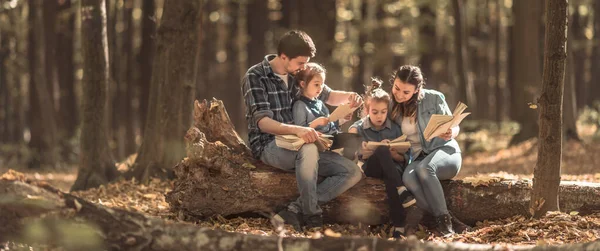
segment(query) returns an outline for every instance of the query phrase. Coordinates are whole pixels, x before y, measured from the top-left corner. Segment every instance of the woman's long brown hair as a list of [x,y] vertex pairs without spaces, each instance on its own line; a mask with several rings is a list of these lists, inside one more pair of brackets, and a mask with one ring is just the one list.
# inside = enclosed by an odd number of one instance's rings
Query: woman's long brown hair
[[409,100],[402,103],[398,103],[393,97],[392,100],[392,110],[391,115],[393,119],[397,118],[401,115],[404,117],[414,117],[416,113],[418,102],[423,98],[423,94],[422,90],[425,83],[422,73],[419,67],[410,65],[403,65],[398,68],[394,73],[390,81],[393,89],[395,80],[398,79],[404,83],[414,85],[417,91]]

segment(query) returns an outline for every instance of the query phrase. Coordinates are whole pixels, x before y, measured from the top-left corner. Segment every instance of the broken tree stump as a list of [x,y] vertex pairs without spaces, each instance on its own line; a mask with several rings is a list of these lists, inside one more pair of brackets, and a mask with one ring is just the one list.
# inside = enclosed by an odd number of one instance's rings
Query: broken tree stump
[[[2,195],[0,202],[0,242],[15,241],[25,244],[42,244],[65,248],[69,250],[146,250],[150,251],[167,250],[361,250],[365,251],[378,250],[429,250],[433,251],[460,250],[498,250],[498,245],[452,243],[442,243],[422,242],[416,239],[397,241],[386,240],[374,237],[325,237],[317,239],[308,238],[248,235],[199,227],[192,224],[168,222],[157,218],[150,218],[138,213],[98,205],[59,190],[43,183],[37,184],[25,180],[1,177],[0,182],[0,191]],[[519,250],[555,251],[572,250],[600,250],[600,241],[584,243],[555,246],[519,247]],[[87,238],[73,244],[60,239],[70,237],[55,231],[68,222],[76,227],[70,231],[88,231]],[[37,235],[46,235],[52,237],[36,241],[25,238],[26,233],[22,230],[38,222]],[[506,245],[503,249],[512,250],[511,245]],[[80,233],[74,236],[82,237]]]
[[[174,190],[167,194],[166,199],[173,210],[192,219],[208,217],[219,214],[225,216],[253,212],[271,212],[282,207],[297,197],[297,187],[294,173],[287,173],[266,165],[252,157],[243,142],[235,132],[221,101],[196,102],[194,108],[194,126],[186,133],[187,157],[174,168],[176,178]],[[499,219],[519,215],[528,215],[531,185],[528,181],[502,180],[481,184],[458,180],[442,182],[449,210],[458,218],[464,222],[472,225],[478,221]],[[358,184],[334,200],[324,205],[324,217],[327,222],[378,224],[387,221],[388,207],[383,182],[372,178],[365,178]],[[591,184],[583,185],[564,183],[560,189],[560,206],[563,211],[579,211],[583,214],[600,209],[600,186]]]

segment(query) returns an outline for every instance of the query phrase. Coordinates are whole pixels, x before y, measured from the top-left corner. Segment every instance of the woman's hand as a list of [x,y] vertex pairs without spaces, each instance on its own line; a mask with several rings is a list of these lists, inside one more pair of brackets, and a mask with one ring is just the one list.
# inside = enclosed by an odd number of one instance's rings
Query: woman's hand
[[312,128],[315,128],[320,126],[324,126],[328,124],[329,122],[329,118],[327,117],[319,117],[311,122],[309,126]]
[[448,129],[448,131],[441,135],[439,137],[447,141],[448,141],[455,138],[460,130],[458,126]]

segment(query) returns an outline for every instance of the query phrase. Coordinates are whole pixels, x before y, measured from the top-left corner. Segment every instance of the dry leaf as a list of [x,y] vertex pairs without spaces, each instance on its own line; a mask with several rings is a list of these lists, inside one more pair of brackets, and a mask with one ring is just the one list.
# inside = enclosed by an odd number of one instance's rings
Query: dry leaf
[[343,234],[334,231],[328,228],[324,232],[325,235],[331,237],[341,237],[342,235]]
[[79,203],[77,199],[75,199],[74,202],[75,208],[76,206],[76,211],[79,212],[81,210],[82,206],[80,202]]

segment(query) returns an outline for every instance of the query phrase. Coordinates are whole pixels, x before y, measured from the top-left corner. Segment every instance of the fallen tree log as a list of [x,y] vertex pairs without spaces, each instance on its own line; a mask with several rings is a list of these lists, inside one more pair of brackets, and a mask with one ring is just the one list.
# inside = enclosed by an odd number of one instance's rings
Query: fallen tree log
[[[2,194],[0,203],[0,242],[17,241],[26,244],[50,244],[55,247],[66,245],[73,250],[247,250],[419,250],[430,250],[434,251],[451,250],[498,250],[499,245],[419,242],[416,238],[400,241],[385,240],[372,237],[325,237],[317,239],[250,235],[208,229],[185,223],[174,223],[155,218],[149,218],[140,214],[119,209],[112,209],[91,203],[81,198],[60,191],[46,184],[28,184],[22,180],[0,179],[0,190]],[[85,239],[79,241],[79,247],[63,242],[58,238],[66,236],[55,232],[60,222],[66,220],[81,225],[87,224],[93,233]],[[519,250],[596,250],[600,248],[600,241],[587,243],[553,246],[527,247]],[[52,237],[43,240],[49,243],[23,239],[24,229],[36,219],[42,221],[44,227],[36,230],[38,235],[47,234]],[[508,244],[504,249],[514,249]]]
[[[194,102],[194,126],[186,133],[187,157],[174,168],[176,179],[174,189],[165,197],[173,210],[192,219],[208,217],[218,214],[226,216],[252,212],[271,212],[285,205],[297,197],[297,188],[294,174],[282,172],[251,157],[247,148],[235,132],[222,103],[216,99],[211,102]],[[457,180],[442,182],[446,196],[448,207],[457,218],[470,225],[478,221],[499,219],[517,215],[528,215],[531,189],[531,183],[526,181],[504,180],[481,184]],[[378,180],[367,178],[328,204],[323,205],[325,220],[330,222],[378,224],[386,221],[388,212],[383,183]],[[560,206],[563,211],[578,211],[583,214],[600,209],[600,186],[591,184],[579,185],[564,183],[559,190]]]

